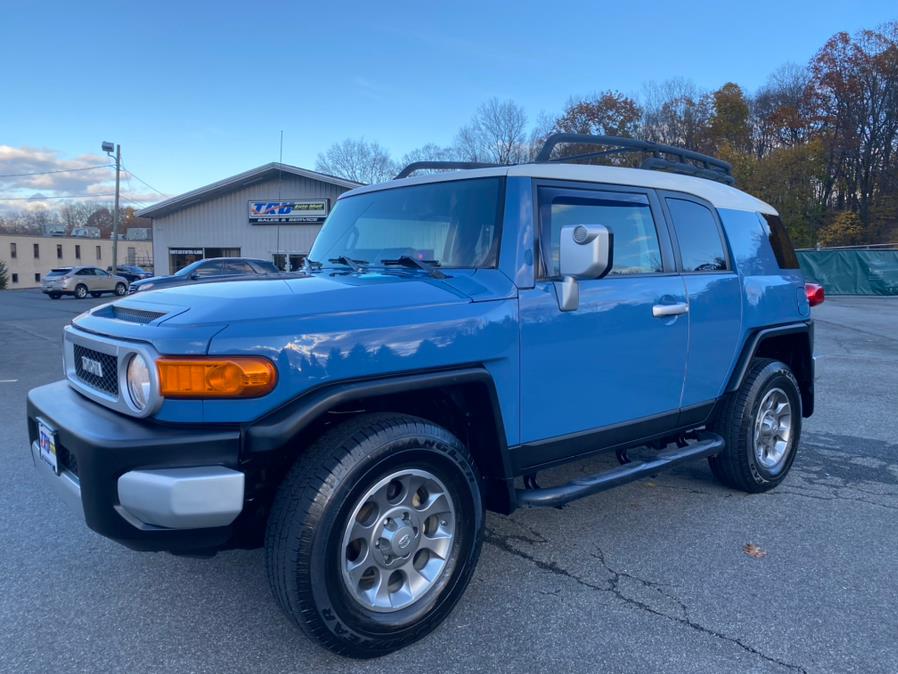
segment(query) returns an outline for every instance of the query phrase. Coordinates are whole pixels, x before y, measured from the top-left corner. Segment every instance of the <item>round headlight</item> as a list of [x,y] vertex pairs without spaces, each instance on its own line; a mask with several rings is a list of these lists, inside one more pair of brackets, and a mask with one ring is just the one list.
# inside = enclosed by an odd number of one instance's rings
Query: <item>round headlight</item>
[[131,358],[127,370],[127,381],[128,389],[132,404],[138,410],[144,410],[149,402],[151,385],[149,367],[145,359],[140,354],[134,354]]

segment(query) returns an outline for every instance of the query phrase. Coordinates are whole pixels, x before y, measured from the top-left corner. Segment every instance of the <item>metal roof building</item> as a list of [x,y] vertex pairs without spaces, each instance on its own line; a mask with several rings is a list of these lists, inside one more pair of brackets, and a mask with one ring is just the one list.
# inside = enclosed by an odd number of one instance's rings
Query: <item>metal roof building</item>
[[273,162],[158,203],[137,213],[153,220],[155,274],[170,274],[195,260],[206,257],[252,257],[272,260],[283,269],[296,269],[307,254],[324,220],[340,194],[360,185],[352,181],[289,165]]

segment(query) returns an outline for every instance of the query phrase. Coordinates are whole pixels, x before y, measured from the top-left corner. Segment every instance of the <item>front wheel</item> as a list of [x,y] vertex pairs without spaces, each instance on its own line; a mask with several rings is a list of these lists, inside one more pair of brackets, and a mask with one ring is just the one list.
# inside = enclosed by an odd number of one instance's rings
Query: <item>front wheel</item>
[[266,532],[266,565],[271,588],[284,611],[311,637],[334,652],[353,657],[373,657],[392,652],[428,634],[445,619],[466,588],[479,557],[484,519],[478,474],[467,450],[450,432],[424,419],[396,414],[364,414],[329,431],[300,456],[277,493]]
[[712,427],[725,438],[725,449],[721,454],[709,458],[712,473],[725,485],[749,492],[762,492],[773,488],[783,481],[792,466],[800,438],[802,415],[801,396],[798,384],[789,367],[780,361],[768,359],[755,359],[751,364],[740,387],[725,403]]
[[115,292],[114,290],[116,296],[125,296],[127,289],[125,283],[117,283],[115,287]]

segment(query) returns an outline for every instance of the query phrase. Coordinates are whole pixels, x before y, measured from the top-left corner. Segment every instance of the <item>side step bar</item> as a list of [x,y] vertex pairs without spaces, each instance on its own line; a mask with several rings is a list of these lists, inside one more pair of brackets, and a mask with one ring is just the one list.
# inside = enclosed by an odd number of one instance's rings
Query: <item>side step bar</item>
[[574,500],[600,492],[653,474],[681,463],[718,454],[724,449],[724,440],[720,435],[708,432],[701,432],[698,436],[698,441],[684,447],[660,452],[651,460],[629,463],[613,469],[558,486],[532,489],[516,489],[516,497],[519,505],[534,507],[557,507]]

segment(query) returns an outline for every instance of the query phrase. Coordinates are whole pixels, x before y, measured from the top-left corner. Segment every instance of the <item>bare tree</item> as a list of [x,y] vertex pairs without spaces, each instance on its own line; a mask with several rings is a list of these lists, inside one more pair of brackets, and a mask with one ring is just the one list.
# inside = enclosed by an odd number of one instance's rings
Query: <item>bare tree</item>
[[526,140],[527,117],[522,107],[511,100],[501,101],[497,98],[492,98],[480,105],[470,123],[459,130],[456,140],[456,147],[459,154],[464,160],[490,162],[500,164],[512,164],[526,160],[529,150]]
[[528,160],[535,160],[548,137],[556,132],[555,119],[544,111],[539,113],[535,124],[530,133],[529,139]]
[[709,94],[698,89],[691,81],[681,78],[677,78],[660,83],[650,82],[645,85],[643,95],[643,130],[648,140],[700,150],[704,149],[707,144],[707,131],[713,111],[713,103]]
[[[399,163],[400,169],[414,162],[429,161],[449,161],[460,160],[458,152],[455,147],[444,147],[433,143],[429,143],[414,149],[404,155]],[[418,171],[418,174],[427,174],[440,172],[439,169],[425,169]]]
[[388,151],[376,142],[363,139],[347,139],[333,145],[325,153],[319,153],[316,163],[316,169],[321,172],[366,184],[383,182],[392,179],[398,170]]
[[811,80],[809,69],[795,64],[785,64],[773,73],[759,90],[750,102],[750,112],[754,150],[757,157],[764,157],[770,151],[778,147],[791,147],[807,141],[813,122],[812,98],[810,90]]
[[96,205],[81,201],[74,201],[63,204],[59,209],[59,215],[60,219],[66,228],[66,233],[70,234],[73,229],[86,226],[91,215],[96,209]]

